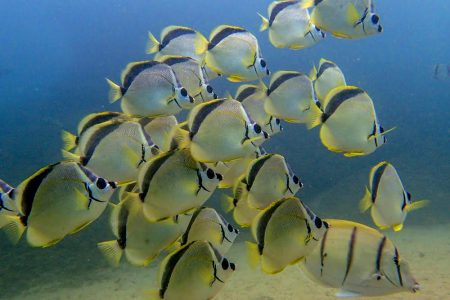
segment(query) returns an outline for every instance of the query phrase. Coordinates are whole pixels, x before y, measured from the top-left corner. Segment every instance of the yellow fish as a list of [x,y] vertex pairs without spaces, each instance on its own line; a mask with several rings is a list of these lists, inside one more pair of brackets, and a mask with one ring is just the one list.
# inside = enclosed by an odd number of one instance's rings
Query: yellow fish
[[310,77],[313,82],[314,89],[316,97],[319,101],[319,107],[321,107],[321,103],[325,100],[325,98],[330,91],[335,88],[341,86],[347,86],[346,82],[345,77],[340,68],[333,62],[322,58],[319,63],[318,70],[314,66],[312,70],[311,69]]

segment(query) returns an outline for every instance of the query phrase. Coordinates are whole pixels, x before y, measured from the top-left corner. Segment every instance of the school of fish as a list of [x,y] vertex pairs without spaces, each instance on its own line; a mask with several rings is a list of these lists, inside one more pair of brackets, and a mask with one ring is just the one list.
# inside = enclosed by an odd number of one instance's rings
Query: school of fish
[[[420,287],[407,263],[391,240],[376,229],[349,220],[321,219],[296,195],[304,184],[281,154],[266,152],[263,147],[265,142],[283,131],[282,122],[303,124],[310,129],[317,127],[322,144],[330,151],[349,157],[369,155],[386,143],[386,134],[395,128],[383,130],[375,110],[376,101],[361,87],[348,85],[343,72],[335,62],[323,58],[309,73],[292,70],[271,71],[254,34],[239,26],[221,25],[214,28],[208,38],[195,29],[183,26],[168,26],[161,31],[160,39],[149,33],[147,53],[155,56],[152,60],[131,62],[123,70],[119,84],[108,79],[110,102],[120,101],[121,112],[100,112],[89,114],[80,121],[76,133],[62,132],[63,160],[43,167],[14,187],[0,180],[0,227],[14,244],[25,234],[29,246],[48,247],[94,223],[108,206],[112,239],[98,242],[98,248],[112,265],[117,266],[124,260],[135,266],[146,266],[160,256],[167,254],[160,264],[157,286],[146,292],[149,299],[181,299],[204,300],[214,298],[239,266],[226,256],[240,232],[217,210],[207,206],[216,189],[231,191],[221,193],[220,203],[224,213],[230,213],[238,227],[250,229],[253,240],[247,242],[249,264],[270,275],[282,272],[287,266],[295,264],[313,280],[325,286],[339,289],[339,297],[383,295],[405,291],[416,292]],[[383,29],[372,0],[289,0],[271,2],[266,17],[261,14],[261,31],[268,31],[270,43],[276,48],[303,49],[314,45],[328,36],[347,39],[359,39],[382,33]],[[372,168],[365,194],[360,203],[361,212],[369,209],[374,223],[379,229],[402,230],[408,212],[426,205],[428,200],[412,201],[393,165],[384,160]],[[212,86],[217,77],[243,85],[237,86],[235,95],[218,95]],[[175,116],[184,110],[188,111],[185,121]]]

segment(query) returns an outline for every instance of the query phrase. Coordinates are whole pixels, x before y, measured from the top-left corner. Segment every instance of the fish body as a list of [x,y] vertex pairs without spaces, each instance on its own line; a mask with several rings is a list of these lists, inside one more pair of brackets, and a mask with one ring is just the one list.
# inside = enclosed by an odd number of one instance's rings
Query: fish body
[[315,104],[315,97],[312,82],[306,74],[294,71],[278,71],[272,75],[269,86],[267,90],[267,98],[264,107],[266,112],[271,115],[291,123],[307,123],[317,111],[320,111]]
[[285,267],[296,263],[303,259],[317,247],[328,225],[319,218],[308,208],[303,203],[300,199],[292,197],[279,200],[260,212],[253,221],[251,231],[256,244],[248,244],[249,254],[252,264],[261,260],[261,268],[265,273],[272,274],[281,272]]
[[225,162],[237,159],[245,156],[249,153],[254,152],[257,146],[254,142],[261,139],[267,139],[269,136],[259,125],[250,119],[248,114],[240,102],[235,100],[214,100],[198,105],[191,110],[188,119],[188,124],[190,140],[190,151],[195,160],[202,162],[216,162],[220,161]]
[[110,182],[98,176],[78,163],[72,162],[61,162],[42,168],[18,185],[14,192],[14,200],[19,213],[13,226],[7,227],[8,233],[13,241],[18,241],[25,228],[28,243],[35,247],[48,247],[58,242],[68,235],[79,231],[98,218],[104,210],[116,186],[116,182]]
[[162,262],[160,267],[158,299],[176,300],[181,299],[191,300],[206,299],[212,299],[221,289],[236,269],[235,264],[222,255],[208,241],[193,241],[168,255]]
[[290,169],[284,157],[278,154],[265,154],[253,160],[249,165],[245,173],[245,180],[249,205],[258,209],[264,209],[276,200],[295,195],[299,189],[303,186],[300,180]]
[[317,71],[315,66],[311,72],[311,79],[313,83],[315,94],[318,100],[322,103],[329,92],[333,89],[340,86],[347,86],[346,82],[345,77],[340,68],[333,62],[322,58],[319,63]]
[[134,120],[121,120],[117,119],[95,125],[86,130],[78,139],[78,145],[76,155],[63,150],[63,155],[69,159],[73,159],[79,162],[101,176],[120,182],[136,180],[138,169],[142,164],[160,152],[159,147],[155,145],[140,123]]
[[157,222],[150,222],[143,214],[142,202],[137,197],[124,197],[122,201],[116,205],[112,205],[112,209],[110,219],[111,228],[117,240],[108,241],[99,243],[98,246],[107,259],[114,265],[118,265],[124,253],[128,262],[137,266],[146,266],[151,262],[165,249],[174,243],[179,238],[186,228],[189,218],[183,215]]
[[300,1],[273,1],[268,8],[268,19],[260,15],[262,22],[260,30],[263,31],[268,29],[269,35],[269,39],[272,45],[277,48],[289,48],[294,50],[303,49],[314,45],[325,38],[325,33],[313,24],[311,23],[309,13],[307,9],[302,9],[300,5]]
[[187,90],[183,87],[170,66],[156,61],[131,62],[122,73],[121,79],[122,85],[120,86],[107,79],[107,81],[110,86],[110,101],[114,102],[121,99],[121,108],[124,113],[132,116],[151,117],[174,115],[180,112],[185,104],[193,103],[194,99],[188,94]]
[[336,88],[329,92],[324,102],[323,113],[317,115],[315,124],[322,124],[320,131],[320,138],[323,144],[329,150],[335,152],[342,153],[346,156],[356,156],[367,155],[372,153],[386,142],[385,132],[378,121],[372,100],[368,94],[358,87],[346,86],[342,86]]
[[172,138],[173,129],[179,124],[175,116],[165,116],[167,117],[147,118],[141,118],[138,122],[142,125],[145,132],[150,137],[154,144],[158,146],[161,152],[165,152],[170,150],[170,145]]
[[422,207],[427,204],[426,200],[412,202],[410,193],[406,191],[398,174],[394,166],[387,162],[381,162],[372,168],[369,178],[369,185],[366,191],[365,197],[361,200],[360,207],[363,211],[370,208],[372,219],[377,227],[384,229],[392,228],[396,231],[402,230],[404,222],[409,211]]
[[235,82],[250,81],[262,78],[270,74],[267,63],[262,57],[258,42],[255,36],[242,27],[227,25],[220,25],[212,31],[208,44],[205,45],[200,37],[196,44],[197,53],[204,53],[204,61],[207,67],[219,74],[225,75],[229,81]]
[[239,230],[235,228],[229,223],[215,209],[206,207],[199,207],[192,215],[186,230],[180,239],[181,245],[189,244],[190,242],[198,240],[205,240],[209,242],[222,254],[226,254],[233,244],[235,239],[239,233]]
[[265,132],[272,136],[284,130],[281,124],[281,120],[267,113],[264,107],[267,98],[266,91],[263,87],[255,85],[245,84],[240,86],[236,92],[235,99],[241,102],[245,109],[253,120],[262,127]]
[[337,295],[346,296],[350,295],[357,296],[381,296],[404,291],[416,292],[419,287],[410,270],[408,263],[400,257],[398,249],[388,238],[374,229],[359,223],[343,220],[329,219],[325,220],[329,225],[318,247],[313,250],[299,266],[315,281],[325,286],[342,289]]
[[138,177],[139,197],[143,203],[143,211],[145,216],[151,221],[161,220],[187,212],[200,206],[211,196],[222,177],[211,169],[193,159],[189,152],[189,148],[180,150],[173,150],[162,154],[145,163],[140,170]]
[[381,33],[384,30],[380,23],[380,17],[374,11],[374,0],[302,0],[304,8],[313,6],[311,14],[311,22],[321,29],[339,38],[352,39],[362,38]]

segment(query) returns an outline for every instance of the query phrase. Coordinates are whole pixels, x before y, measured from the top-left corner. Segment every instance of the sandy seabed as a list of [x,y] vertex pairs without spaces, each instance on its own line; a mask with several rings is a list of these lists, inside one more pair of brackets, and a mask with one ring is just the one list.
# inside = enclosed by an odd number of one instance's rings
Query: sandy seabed
[[[432,230],[423,226],[407,227],[400,233],[387,233],[398,247],[402,257],[408,260],[416,278],[421,285],[421,290],[414,294],[406,292],[382,297],[371,297],[366,299],[450,299],[450,224],[445,225],[433,226]],[[62,286],[52,282],[39,282],[38,278],[31,289],[25,290],[15,297],[7,297],[12,300],[44,299],[49,300],[82,299],[145,299],[144,291],[154,288],[157,268],[134,268],[124,263],[118,268],[105,268],[97,269],[87,281],[78,280]],[[244,242],[237,242],[227,256],[236,262],[238,269],[215,299],[220,300],[240,299],[257,300],[288,299],[334,299],[337,290],[320,286],[308,279],[297,266],[290,266],[281,273],[276,275],[266,275],[258,270],[252,270],[246,262],[245,247]]]

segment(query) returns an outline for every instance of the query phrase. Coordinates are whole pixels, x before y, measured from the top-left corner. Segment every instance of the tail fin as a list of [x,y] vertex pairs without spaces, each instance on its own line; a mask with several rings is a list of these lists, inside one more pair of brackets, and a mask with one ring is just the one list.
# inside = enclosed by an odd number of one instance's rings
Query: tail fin
[[62,148],[61,153],[64,159],[70,161],[80,162],[81,161],[81,157],[78,155],[70,152],[63,149]]
[[160,44],[159,42],[154,35],[150,32],[149,31],[148,36],[149,39],[147,43],[146,53],[149,54],[155,53],[159,51]]
[[364,212],[369,209],[372,205],[371,194],[368,188],[366,186],[365,193],[364,197],[360,200],[359,207],[360,211],[363,212]]
[[171,144],[170,146],[171,150],[176,149],[181,149],[188,148],[190,144],[190,140],[189,133],[186,129],[182,129],[185,124],[186,123],[181,123],[173,127],[172,132],[172,139]]
[[313,7],[315,4],[315,0],[302,0],[300,3],[300,7],[303,9],[307,9]]
[[122,249],[117,241],[118,240],[110,240],[112,241],[107,241],[98,243],[97,245],[99,249],[108,261],[110,263],[114,266],[118,266],[123,253],[123,249]]
[[123,96],[122,92],[122,88],[118,85],[113,82],[107,78],[106,79],[106,80],[110,87],[109,96],[109,102],[112,103],[113,103],[117,101]]
[[71,133],[67,131],[63,130],[61,135],[63,142],[63,148],[65,151],[69,151],[71,150],[77,146],[77,141],[78,137]]
[[311,129],[321,124],[322,124],[322,117],[323,113],[322,111],[317,105],[314,100],[312,100],[310,105],[311,109],[309,113],[310,113],[309,117],[307,121],[306,125],[308,129]]
[[313,81],[317,79],[317,70],[315,66],[314,64],[309,74],[309,76],[312,82]]
[[207,51],[209,42],[208,41],[201,33],[197,33],[196,36],[194,44],[195,46],[195,50],[197,55],[201,55],[205,53]]
[[220,198],[220,201],[222,209],[227,213],[228,213],[233,210],[235,206],[234,205],[234,199],[231,197],[225,194],[222,194]]
[[6,220],[6,225],[4,225],[2,229],[4,230],[8,238],[13,244],[17,244],[26,228],[24,224],[22,222],[19,216],[4,216],[4,217],[7,221]]
[[247,241],[245,244],[246,244],[248,260],[249,264],[252,269],[254,269],[258,266],[260,258],[259,252],[257,244],[250,242]]
[[262,24],[261,22],[260,28],[260,32],[267,30],[269,27],[269,23],[268,19],[263,16],[262,15],[258,13],[259,17],[260,15],[261,20]]
[[405,209],[407,212],[411,212],[410,211],[422,208],[426,206],[430,203],[430,200],[417,200],[419,201],[415,201],[407,205]]

